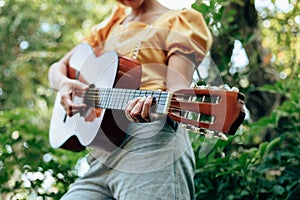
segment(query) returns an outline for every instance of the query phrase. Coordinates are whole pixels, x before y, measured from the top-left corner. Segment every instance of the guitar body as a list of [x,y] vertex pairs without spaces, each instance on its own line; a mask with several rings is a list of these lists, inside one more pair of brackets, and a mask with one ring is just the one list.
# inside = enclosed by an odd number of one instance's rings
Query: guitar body
[[[91,122],[86,122],[84,118],[79,113],[71,117],[67,116],[63,108],[60,103],[61,97],[58,92],[55,102],[50,125],[49,138],[51,146],[55,148],[62,148],[73,151],[80,151],[84,150],[86,146],[97,146],[101,145],[101,148],[110,150],[118,146],[122,142],[129,123],[122,110],[118,110],[102,109],[101,115]],[[123,88],[138,89],[140,84],[141,70],[140,64],[128,58],[121,57],[114,51],[107,52],[102,55],[97,57],[89,45],[84,43],[77,46],[70,60],[70,66],[68,66],[68,75],[70,78],[82,80],[89,85],[93,84],[97,87],[106,88]],[[74,103],[83,103],[83,98],[76,96],[73,99]],[[79,72],[79,76],[77,77],[78,72]]]

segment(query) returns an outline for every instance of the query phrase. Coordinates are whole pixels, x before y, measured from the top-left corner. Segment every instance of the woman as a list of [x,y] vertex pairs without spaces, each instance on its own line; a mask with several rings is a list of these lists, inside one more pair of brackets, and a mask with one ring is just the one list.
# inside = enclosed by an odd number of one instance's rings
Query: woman
[[[74,183],[62,199],[116,199],[120,200],[149,199],[193,199],[194,195],[193,178],[194,160],[193,153],[187,133],[173,121],[168,118],[156,117],[150,112],[153,98],[149,97],[139,97],[129,101],[125,109],[126,117],[132,122],[127,131],[127,136],[123,138],[118,148],[109,151],[99,146],[92,148],[88,160],[91,168],[85,175]],[[209,49],[212,41],[211,36],[201,14],[191,9],[185,9],[180,11],[170,10],[163,6],[156,0],[117,0],[121,4],[114,11],[112,15],[106,22],[95,26],[91,33],[85,40],[94,48],[95,53],[101,54],[112,49],[120,54],[130,57],[142,64],[141,90],[152,90],[175,91],[181,88],[189,88],[194,70]],[[52,65],[49,72],[49,78],[52,87],[60,92],[62,96],[61,103],[70,116],[84,108],[86,104],[73,105],[71,92],[75,90],[87,90],[89,86],[76,80],[68,78],[66,67],[73,52],[73,50],[59,61]],[[132,9],[128,15],[123,5]],[[87,120],[94,120],[90,115]]]

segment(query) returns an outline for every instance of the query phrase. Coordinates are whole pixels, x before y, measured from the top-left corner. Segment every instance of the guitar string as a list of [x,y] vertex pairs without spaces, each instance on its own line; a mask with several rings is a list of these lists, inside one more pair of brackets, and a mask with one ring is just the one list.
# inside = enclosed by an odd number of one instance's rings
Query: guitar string
[[[101,107],[101,105],[104,107],[114,108],[118,108],[122,109],[126,105],[129,100],[133,99],[142,95],[144,96],[149,94],[155,98],[156,100],[156,105],[165,106],[166,104],[167,97],[169,93],[165,92],[157,91],[144,90],[146,91],[138,91],[127,89],[114,89],[110,88],[112,89],[97,90],[99,89],[93,89],[91,93],[90,91],[83,97],[87,100],[96,101],[95,106]],[[114,103],[108,103],[108,104],[105,102],[112,102],[111,99],[115,99]],[[99,97],[100,93],[102,95]]]
[[[186,110],[184,110],[179,106],[173,105],[174,102],[178,103],[178,101],[173,95],[171,99],[171,104],[169,108],[170,110],[171,108],[171,112],[167,112],[170,114],[174,116],[174,117],[178,117],[179,119],[183,124],[183,125],[187,123],[191,123],[195,120],[192,119],[189,119],[188,116],[179,115],[183,112],[185,113],[190,111]],[[187,126],[186,129],[200,133],[206,135],[206,132],[210,130],[211,129],[203,128],[199,128],[197,124],[193,125],[191,125],[191,124]],[[196,121],[199,123],[214,124],[214,119],[213,119],[209,122],[200,120],[201,112],[198,113],[194,112],[196,115],[197,116],[198,116]],[[91,100],[95,100],[95,94],[99,95],[99,90],[97,89],[93,89],[93,93],[92,95],[88,95]],[[162,94],[168,94],[168,92],[154,91],[144,91],[152,93],[154,92]],[[187,97],[192,95],[184,94],[178,94],[177,92],[177,97],[180,96]],[[126,89],[124,90],[131,91],[131,94],[135,94],[137,92],[132,92],[135,90]],[[101,106],[101,103],[94,105],[97,106],[97,105]],[[110,92],[109,91],[108,94],[111,93],[112,89],[111,87]],[[107,88],[103,90],[105,91],[108,90],[109,88],[107,89]],[[141,94],[141,90],[137,93]],[[117,89],[119,90],[123,92],[122,89]],[[132,98],[135,96],[134,95],[130,97]],[[184,122],[180,120],[185,120],[185,122]],[[206,98],[203,98],[205,95],[202,98],[202,100]],[[124,107],[124,105],[120,106],[123,107]],[[117,92],[115,91],[115,93],[119,93]],[[108,106],[111,107],[111,106],[112,105]]]
[[[222,140],[227,138],[226,135],[222,134],[222,132],[214,130],[212,130],[208,128],[199,127],[199,124],[191,125],[190,123],[195,120],[184,117],[182,119],[182,115],[177,116],[179,115],[174,114],[174,112],[181,113],[183,109],[179,106],[175,106],[171,104],[174,103],[174,102],[179,103],[176,97],[185,97],[192,96],[187,94],[173,93],[177,95],[171,97],[171,103],[170,108],[172,112],[170,113],[169,111],[169,114],[173,115],[176,119],[178,117],[181,122],[185,127],[187,129],[195,132],[200,133],[205,135],[213,133],[213,135],[217,137],[222,139]],[[95,99],[95,95],[99,95],[99,90],[97,89],[92,89],[91,95],[85,95],[92,100],[94,100],[98,98],[97,96]],[[203,121],[201,119],[196,119],[197,123],[202,123],[211,124],[211,125],[215,123],[214,120],[216,119],[211,118],[211,122]],[[206,97],[211,95],[208,94],[206,95],[200,95],[200,98],[197,98],[199,101],[201,97],[202,99],[203,100],[199,102],[204,102],[205,98]],[[156,92],[162,94],[168,94],[168,92],[160,91],[150,91],[152,92]],[[219,103],[220,99],[218,99],[222,96],[215,95],[217,98],[217,102],[215,103]],[[131,94],[136,94],[134,93],[133,92],[135,90],[126,89],[124,89],[132,92]],[[198,118],[202,114],[199,112],[200,113],[193,112],[196,114],[198,114]],[[137,92],[140,96],[141,92],[141,91]],[[120,91],[123,89],[118,89],[120,94]],[[107,92],[107,89],[103,90]],[[211,115],[209,115],[213,117],[215,116]],[[117,92],[115,91],[115,93],[119,93]],[[186,120],[188,120],[188,121],[184,121]]]
[[[94,100],[108,98],[108,96],[112,96],[115,97],[111,99],[117,99],[122,100],[126,98],[127,96],[128,100],[130,98],[142,97],[146,95],[151,94],[155,99],[155,97],[159,97],[161,99],[167,98],[167,97],[169,93],[168,92],[152,91],[149,90],[148,92],[147,90],[140,92],[142,93],[137,93],[133,90],[126,90],[128,89],[122,90],[124,89],[117,90],[113,89],[115,90],[105,91],[99,92],[99,90],[95,90],[91,92],[89,90],[88,94],[85,94],[84,97],[85,99],[90,100]],[[187,94],[182,94],[174,93],[176,97],[180,97],[182,99],[187,99],[191,96]],[[205,102],[203,97],[207,96],[205,95],[198,97],[202,99],[202,101],[197,101],[200,102]],[[126,95],[126,97],[121,97],[121,95]],[[177,100],[175,98],[174,102],[179,100]],[[98,96],[101,95],[100,97]],[[212,103],[214,102],[209,102]]]
[[[180,104],[180,103],[177,99],[173,97],[170,102],[171,102],[171,104],[169,108],[172,109],[172,112],[183,112],[188,113],[188,110],[187,110],[182,109],[179,105],[173,104],[175,103]],[[111,108],[124,108],[124,99],[121,99],[115,102],[114,106],[110,105],[106,107]],[[110,99],[105,97],[102,101],[99,100],[96,102],[100,102],[93,105],[96,107],[100,107],[101,109],[101,105],[106,104],[102,102],[106,102]],[[158,101],[157,104],[160,104],[160,102],[163,102],[161,105],[164,106],[166,105],[165,102],[164,102],[167,99],[163,99],[165,100],[163,101]],[[90,100],[97,100],[97,98],[94,98],[94,97],[92,94],[89,99]],[[193,112],[198,115],[198,119],[200,117],[201,113],[199,112]],[[131,98],[127,98],[129,99],[133,99],[133,95]],[[183,95],[186,96],[190,96],[188,95]],[[187,117],[188,116],[184,117],[187,118]],[[120,103],[121,100],[121,105]],[[190,101],[189,99],[188,101]],[[199,119],[198,121],[200,121]]]
[[[126,97],[122,98],[123,97],[114,97],[115,96],[119,94],[115,92],[113,96],[112,93],[101,94],[103,95],[102,97],[98,97],[98,93],[94,93],[96,94],[92,94],[86,95],[85,94],[84,99],[89,100],[99,100],[99,99],[103,100],[108,99],[118,101],[118,100],[121,101],[125,99],[126,99]],[[129,101],[137,97],[145,97],[143,96],[137,95],[133,95],[131,96],[127,96]],[[167,96],[160,96],[157,98],[161,99],[166,100]],[[172,102],[178,102],[180,101],[175,98],[170,101]],[[197,102],[205,103],[209,103],[211,102],[198,101]],[[185,101],[188,102],[196,102],[194,101]],[[188,96],[184,95],[182,96],[186,97]],[[111,97],[108,97],[109,95],[113,97]],[[156,96],[153,97],[156,98]],[[122,94],[121,92],[120,94]],[[214,104],[216,104],[215,102]]]
[[[104,88],[100,89],[94,88],[96,89],[90,89],[88,93],[90,95],[85,95],[85,99],[97,102],[93,105],[99,108],[106,108],[125,109],[125,106],[129,100],[131,100],[141,95],[142,94],[146,95],[149,94],[153,95],[155,93],[159,96],[159,100],[156,102],[156,106],[157,105],[165,106],[167,98],[168,92],[158,91],[144,90],[144,91],[128,89],[116,88]],[[173,104],[175,103],[180,104],[180,103],[173,95],[171,101],[171,104],[169,108],[170,109],[172,109],[172,112],[184,112],[184,118],[188,118],[189,113],[193,113],[197,115],[197,121],[201,121],[201,112],[195,112],[184,109],[179,105]],[[185,102],[193,102],[191,95],[183,94],[178,94],[177,92],[177,97],[179,96],[188,98]],[[128,93],[125,98],[122,98],[120,94],[124,95],[124,93]],[[200,102],[204,102],[205,98],[205,95],[203,95]],[[114,104],[108,103],[110,104],[106,104],[106,102],[113,102],[110,100],[114,100]],[[213,123],[214,119],[215,118],[211,118],[211,122],[209,123]],[[100,98],[99,96],[100,92],[102,96]]]

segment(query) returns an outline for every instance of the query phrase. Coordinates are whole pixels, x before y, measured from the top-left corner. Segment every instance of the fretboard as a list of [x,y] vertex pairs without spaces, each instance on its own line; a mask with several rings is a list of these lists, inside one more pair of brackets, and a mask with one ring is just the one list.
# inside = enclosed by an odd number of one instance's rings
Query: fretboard
[[167,114],[170,104],[172,97],[172,93],[163,91],[145,90],[119,89],[121,88],[91,88],[91,90],[86,95],[90,97],[84,97],[90,99],[91,95],[94,102],[94,106],[97,108],[111,109],[120,110],[124,110],[126,106],[129,101],[138,97],[144,97],[152,96],[154,100],[155,104],[155,112],[158,113],[163,114]]

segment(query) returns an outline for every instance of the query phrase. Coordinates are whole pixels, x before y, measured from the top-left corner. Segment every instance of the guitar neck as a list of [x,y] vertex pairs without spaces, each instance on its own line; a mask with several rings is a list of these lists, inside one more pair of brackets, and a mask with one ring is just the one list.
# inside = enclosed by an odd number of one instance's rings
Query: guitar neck
[[120,89],[122,88],[91,88],[87,93],[84,98],[87,99],[97,108],[109,109],[120,110],[124,110],[128,102],[138,97],[148,96],[152,96],[154,100],[155,106],[155,112],[161,114],[168,114],[170,104],[173,94],[169,92],[162,91],[146,90]]

